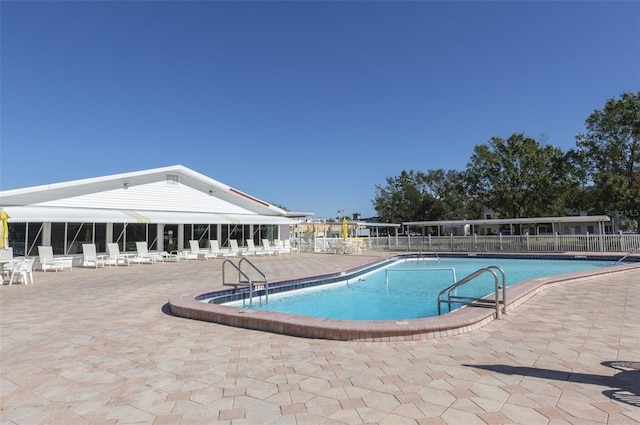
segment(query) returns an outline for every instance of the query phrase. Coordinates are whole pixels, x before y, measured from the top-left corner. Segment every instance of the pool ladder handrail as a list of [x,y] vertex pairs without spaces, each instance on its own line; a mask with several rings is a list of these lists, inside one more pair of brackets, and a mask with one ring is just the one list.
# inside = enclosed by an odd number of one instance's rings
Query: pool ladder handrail
[[632,254],[638,251],[640,251],[640,246],[633,248],[628,252],[613,265],[618,265],[621,263],[628,257]]
[[[245,257],[242,257],[237,265],[230,259],[225,259],[222,265],[222,286],[232,286],[236,287],[241,286],[248,287],[249,291],[249,306],[252,307],[253,297],[253,291],[255,287],[255,283],[261,283],[265,292],[265,303],[268,303],[268,297],[269,293],[268,280],[265,274],[260,270],[249,260]],[[232,267],[238,271],[238,282],[227,283],[225,277],[225,265],[230,263]],[[248,264],[264,279],[260,281],[253,281],[246,273],[242,271],[242,266],[243,262]]]
[[[459,304],[475,306],[488,307],[495,306],[496,314],[496,318],[500,319],[502,314],[507,314],[506,304],[507,297],[506,290],[506,274],[500,267],[493,265],[478,270],[440,292],[438,296],[438,315],[441,315],[441,303],[448,303],[449,312],[451,312],[451,304]],[[472,281],[479,276],[490,272],[494,277],[495,287],[494,300],[484,298],[464,297],[455,295],[451,296],[451,292],[464,285]],[[500,286],[498,277],[496,270],[502,275],[502,285]],[[500,292],[502,292],[502,301],[500,301]],[[442,297],[446,295],[447,299],[443,301]],[[501,310],[500,304],[504,305]]]

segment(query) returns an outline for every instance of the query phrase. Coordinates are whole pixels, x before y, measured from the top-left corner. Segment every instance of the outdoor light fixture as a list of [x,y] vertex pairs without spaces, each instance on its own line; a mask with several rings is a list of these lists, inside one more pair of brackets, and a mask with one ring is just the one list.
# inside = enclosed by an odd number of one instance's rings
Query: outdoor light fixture
[[208,193],[209,193],[210,196],[213,196],[214,192],[211,188]]
[[123,184],[123,188],[126,189],[128,189],[131,185],[130,183],[126,182]]

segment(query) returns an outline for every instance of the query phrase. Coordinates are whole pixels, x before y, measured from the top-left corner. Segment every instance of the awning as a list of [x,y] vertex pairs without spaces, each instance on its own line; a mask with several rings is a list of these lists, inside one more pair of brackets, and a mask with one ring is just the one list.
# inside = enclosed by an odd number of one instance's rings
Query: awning
[[146,223],[167,224],[229,224],[232,222],[217,214],[211,213],[183,212],[159,211],[142,211],[138,210],[132,212],[145,219]]
[[269,216],[254,214],[225,214],[190,212],[151,211],[131,210],[101,209],[48,207],[21,206],[14,207],[3,207],[11,217],[8,223],[39,222],[102,223],[144,223],[167,224],[261,224],[265,225],[296,224],[295,220],[280,216]]
[[278,225],[283,224],[289,225],[296,224],[296,221],[285,217],[277,216],[269,216],[253,214],[234,214],[212,213],[176,212],[144,211],[136,211],[137,214],[148,219],[152,223],[177,224],[181,223],[188,224],[235,224],[239,225],[246,224]]
[[231,220],[235,224],[254,224],[277,225],[293,225],[297,224],[297,221],[286,217],[280,216],[269,216],[253,214],[218,214],[221,216]]
[[50,207],[18,206],[13,207],[12,206],[3,207],[10,215],[9,223],[42,222],[48,222],[57,223],[61,222],[86,223],[136,223],[140,221],[137,218],[120,210],[98,209],[72,208]]
[[134,213],[148,220],[149,223],[178,224],[253,224],[296,224],[295,220],[279,216],[269,216],[254,214],[233,214],[211,213],[185,212],[149,211],[143,211],[137,210]]

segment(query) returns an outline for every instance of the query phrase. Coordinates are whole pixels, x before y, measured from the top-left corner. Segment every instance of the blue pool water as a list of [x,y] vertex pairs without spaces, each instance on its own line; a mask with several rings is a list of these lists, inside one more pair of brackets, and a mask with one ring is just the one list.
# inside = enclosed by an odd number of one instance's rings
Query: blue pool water
[[[607,261],[499,259],[476,258],[452,259],[444,258],[439,261],[408,260],[395,263],[385,269],[380,269],[352,280],[306,289],[271,295],[267,304],[252,306],[256,309],[316,317],[350,320],[398,320],[437,316],[437,298],[439,293],[454,282],[452,269],[453,267],[458,281],[481,268],[493,265],[500,267],[505,272],[507,279],[507,286],[528,279],[611,266],[613,262]],[[462,296],[482,297],[494,292],[495,281],[492,274],[486,273],[470,284],[458,289],[457,295]],[[447,311],[447,306],[443,303],[443,311]],[[432,270],[418,270],[427,268]]]

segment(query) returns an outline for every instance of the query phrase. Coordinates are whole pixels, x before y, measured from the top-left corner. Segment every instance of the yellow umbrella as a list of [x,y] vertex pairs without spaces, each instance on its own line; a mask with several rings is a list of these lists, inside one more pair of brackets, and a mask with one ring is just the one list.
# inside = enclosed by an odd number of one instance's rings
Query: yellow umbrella
[[347,238],[348,236],[348,228],[347,219],[345,218],[343,218],[341,234],[341,238]]
[[0,234],[0,249],[8,248],[8,219],[11,218],[8,213],[4,210],[0,210],[0,219],[1,223]]

